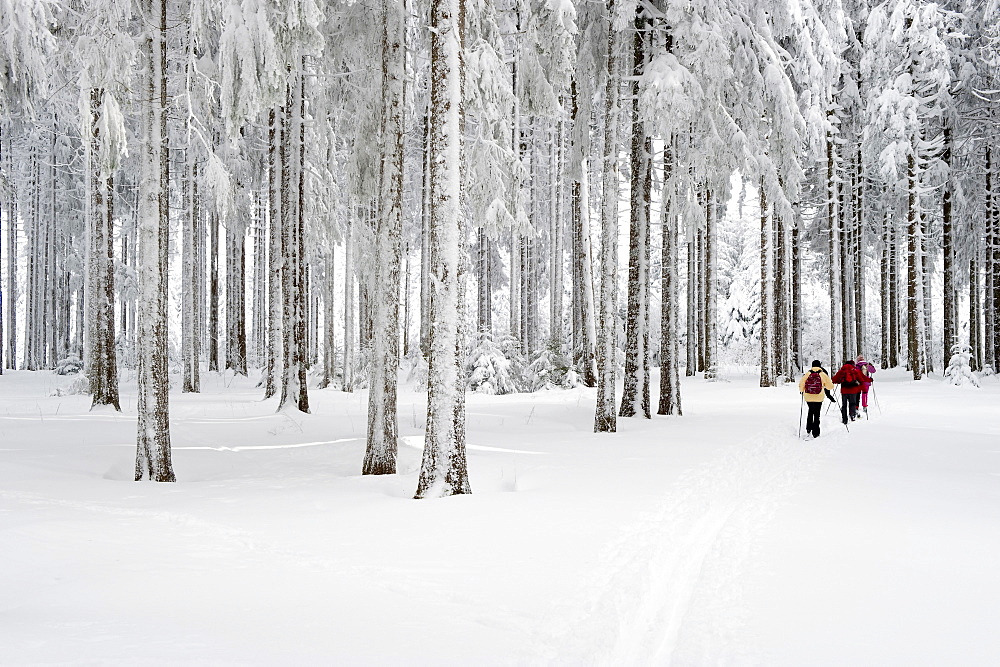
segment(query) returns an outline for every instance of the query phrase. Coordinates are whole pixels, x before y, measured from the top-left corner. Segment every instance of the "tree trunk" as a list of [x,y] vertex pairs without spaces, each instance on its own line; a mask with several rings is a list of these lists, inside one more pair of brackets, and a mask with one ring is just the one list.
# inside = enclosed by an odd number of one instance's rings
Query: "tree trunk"
[[220,250],[219,214],[213,209],[209,214],[209,277],[208,281],[209,289],[208,338],[208,362],[210,371],[219,371],[219,299],[218,261]]
[[362,474],[395,474],[397,453],[397,383],[399,360],[399,289],[402,258],[402,217],[404,178],[404,150],[405,52],[403,42],[405,27],[405,15],[402,0],[384,0],[383,59],[383,94],[382,145],[384,151],[381,162],[380,209],[376,220],[374,329],[380,333],[373,337],[371,378],[369,391],[367,445]]
[[852,189],[850,182],[845,182],[849,175],[849,169],[842,164],[848,160],[838,161],[837,182],[837,206],[838,248],[839,254],[838,265],[840,308],[839,306],[840,336],[840,359],[854,359],[854,351],[855,347],[853,318],[854,310],[852,281],[854,264],[852,252],[854,235],[848,203],[848,190]]
[[492,306],[490,278],[490,242],[485,228],[480,228],[476,231],[477,239],[476,243],[477,261],[477,331],[481,333],[490,333],[492,329]]
[[325,250],[324,254],[323,291],[324,320],[323,331],[323,377],[318,387],[322,388],[328,387],[335,381],[336,371],[336,349],[334,324],[335,314],[335,246],[331,243]]
[[111,176],[106,173],[98,159],[102,140],[99,123],[102,112],[104,90],[95,88],[90,90],[90,107],[91,133],[89,145],[90,175],[89,227],[87,256],[89,260],[87,284],[89,292],[84,298],[90,303],[87,321],[89,349],[85,356],[93,406],[110,405],[120,412],[115,339],[113,240],[113,204],[114,184]]
[[639,99],[639,81],[645,65],[643,8],[637,5],[633,36],[633,61],[631,83],[632,113],[631,118],[630,218],[627,311],[625,334],[625,360],[623,392],[619,416],[630,417],[641,415],[650,419],[648,368],[649,245],[648,202],[650,190],[650,170],[649,143],[644,122],[640,114]]
[[696,322],[698,318],[697,311],[697,247],[694,235],[690,235],[687,239],[686,286],[686,349],[685,376],[690,377],[695,375],[697,364],[697,329]]
[[760,257],[761,278],[760,287],[761,324],[760,331],[761,354],[760,387],[775,387],[773,339],[772,335],[773,321],[771,277],[772,275],[771,254],[773,230],[768,208],[768,201],[763,178],[759,185],[760,217],[761,224]]
[[574,363],[584,385],[590,387],[596,386],[597,381],[595,359],[596,328],[594,317],[593,271],[589,217],[589,197],[587,159],[589,152],[590,121],[589,102],[581,109],[576,78],[571,84],[572,138],[568,166],[571,191],[571,204],[573,260],[573,343]]
[[299,411],[309,413],[307,373],[308,368],[307,353],[307,308],[308,302],[307,279],[307,264],[305,250],[305,181],[306,165],[305,160],[306,144],[305,137],[306,115],[306,63],[304,55],[300,60],[301,69],[295,99],[296,118],[298,133],[297,145],[298,151],[297,162],[297,204],[295,208],[293,265],[295,272],[294,281],[295,299],[294,303],[295,321],[294,335],[296,386],[297,391],[294,400]]
[[853,190],[855,238],[855,244],[852,252],[854,269],[854,312],[856,352],[865,354],[867,360],[871,355],[868,346],[866,320],[866,301],[867,297],[866,280],[866,256],[865,233],[866,229],[865,206],[865,181],[863,171],[863,160],[860,142],[857,148],[855,168],[854,172],[855,186]]
[[142,104],[144,112],[143,143],[143,179],[141,190],[137,264],[139,289],[138,366],[138,423],[135,479],[168,482],[176,481],[171,460],[168,393],[168,314],[169,178],[169,147],[167,129],[167,58],[166,39],[167,21],[166,0],[149,0],[146,14],[158,22],[157,26],[147,26],[145,44],[148,61],[147,78]]
[[[697,341],[696,373],[704,373],[706,369],[706,324],[708,276],[706,257],[706,246],[705,227],[700,225],[695,233],[696,245],[696,254],[697,260],[694,268],[697,287],[697,297],[695,315],[695,321]],[[702,210],[706,212],[706,226],[707,224],[707,194],[703,191],[698,194]]]
[[916,164],[915,157],[911,152],[907,158],[908,207],[907,212],[907,321],[908,363],[915,381],[923,377],[923,368],[921,363],[919,293],[922,289],[922,282],[919,275],[919,220]]
[[264,381],[265,386],[264,399],[270,398],[276,394],[279,386],[278,376],[283,372],[284,362],[283,294],[282,267],[284,257],[282,227],[282,162],[279,147],[284,141],[282,135],[283,131],[282,110],[279,106],[269,110],[268,145],[268,292],[267,345],[267,357]]
[[883,218],[882,244],[883,244],[880,275],[881,332],[881,362],[883,366],[889,367],[891,332],[891,318],[890,301],[891,285],[890,281],[891,273],[891,248],[892,244],[891,231],[891,220],[887,211]]
[[787,221],[785,215],[778,214],[774,216],[775,229],[774,306],[775,369],[777,382],[784,383],[792,377],[789,357],[791,328],[789,320],[788,257],[788,244]]
[[7,263],[6,319],[8,328],[8,333],[5,340],[6,357],[5,362],[6,368],[13,370],[17,368],[17,331],[16,306],[18,298],[18,277],[17,268],[18,246],[17,224],[18,216],[15,197],[12,196],[7,209],[7,239],[6,243]]
[[793,371],[804,370],[806,361],[803,357],[802,336],[802,288],[801,277],[802,273],[800,228],[801,214],[801,206],[797,200],[793,205],[794,214],[790,229],[791,241],[791,267],[789,283],[789,289],[791,296],[791,367]]
[[463,364],[460,325],[462,299],[460,258],[464,241],[461,205],[461,191],[464,168],[462,155],[463,117],[463,42],[464,0],[433,0],[431,7],[431,143],[430,191],[431,197],[430,243],[432,280],[430,294],[431,317],[428,368],[428,405],[424,448],[416,498],[447,496],[471,492],[467,469],[465,439],[464,377],[460,370]]
[[247,358],[245,288],[245,226],[240,214],[235,214],[226,224],[226,283],[226,355],[225,368],[239,375],[247,375]]
[[421,227],[420,318],[420,349],[425,358],[429,351],[430,321],[430,282],[431,278],[430,267],[430,153],[429,127],[430,117],[429,113],[425,113],[423,121],[422,183],[421,202]]
[[704,270],[706,275],[704,320],[705,324],[705,363],[704,378],[711,380],[716,379],[718,372],[718,299],[717,229],[718,207],[713,191],[706,191],[706,216]]
[[[522,292],[523,269],[522,260],[522,239],[520,230],[515,230],[511,235],[510,242],[509,297],[510,337],[517,342],[521,353],[527,352],[523,346],[522,311],[524,298]],[[522,196],[521,168],[524,161],[525,146],[521,130],[518,88],[519,66],[519,41],[514,39],[514,53],[511,70],[513,98],[511,145],[517,161],[511,186],[512,198],[511,208],[516,219],[520,220]],[[519,10],[515,10],[516,29],[518,34],[521,28]]]
[[979,266],[978,255],[980,250],[978,235],[976,235],[972,243],[969,262],[969,343],[972,354],[970,362],[972,370],[981,371],[983,362],[982,341],[982,322],[980,302],[981,296],[979,284]]
[[344,305],[344,353],[342,391],[347,392],[354,392],[354,378],[356,339],[355,279],[354,262],[354,207],[351,205],[347,220],[347,228],[345,232]]
[[985,183],[988,237],[985,253],[986,288],[983,297],[983,305],[987,326],[984,343],[986,361],[995,373],[1000,363],[1000,327],[997,319],[1000,312],[1000,197],[995,191],[996,180],[994,154],[994,145],[988,144],[986,151],[986,179]]
[[942,160],[947,166],[948,170],[942,196],[943,293],[943,346],[944,366],[946,368],[954,348],[959,342],[957,332],[957,295],[954,282],[955,263],[952,212],[952,185],[953,181],[952,158],[952,137],[951,128],[946,126],[944,130],[944,145]]
[[618,193],[619,183],[618,158],[619,88],[618,44],[621,39],[620,32],[614,25],[615,0],[608,0],[606,9],[608,24],[607,81],[605,93],[604,144],[602,156],[603,186],[601,209],[601,227],[602,233],[600,271],[601,275],[600,306],[597,325],[598,333],[597,355],[598,389],[595,416],[595,432],[616,432],[616,387],[618,231]]
[[268,273],[266,228],[267,210],[266,200],[259,192],[255,198],[256,205],[253,232],[253,287],[252,352],[251,359],[254,367],[259,368],[266,366],[267,315],[268,311],[267,294],[267,277]]
[[182,351],[183,369],[182,392],[200,392],[200,338],[198,330],[199,317],[197,281],[201,280],[197,268],[198,245],[201,239],[199,226],[200,206],[197,183],[198,170],[195,156],[190,146],[185,153],[188,161],[187,181],[185,191],[187,206],[183,217],[182,282],[185,288],[181,290],[182,310]]
[[933,336],[932,331],[933,327],[931,309],[930,261],[926,249],[926,236],[923,223],[921,220],[920,227],[918,250],[921,266],[921,282],[919,300],[921,310],[920,327],[923,360],[922,365],[926,373],[934,372],[933,360]]
[[564,254],[565,250],[564,227],[564,189],[565,131],[563,120],[556,122],[554,156],[550,162],[551,200],[551,244],[549,276],[550,280],[550,338],[562,353],[565,346],[565,335],[563,322],[564,306]]
[[[837,204],[838,190],[835,146],[832,133],[827,133],[827,216],[829,236],[829,262],[830,330],[830,354],[831,364],[836,364],[842,361],[844,345],[843,336],[843,317],[841,283],[842,278],[840,260],[841,256],[839,232],[839,224],[840,214]],[[833,119],[834,113],[831,109],[828,113],[828,118]]]
[[678,232],[678,216],[673,207],[674,190],[671,181],[674,164],[669,142],[664,145],[663,158],[663,177],[661,203],[662,242],[661,251],[661,309],[660,354],[660,393],[658,415],[682,415],[680,375],[679,340],[679,299]]

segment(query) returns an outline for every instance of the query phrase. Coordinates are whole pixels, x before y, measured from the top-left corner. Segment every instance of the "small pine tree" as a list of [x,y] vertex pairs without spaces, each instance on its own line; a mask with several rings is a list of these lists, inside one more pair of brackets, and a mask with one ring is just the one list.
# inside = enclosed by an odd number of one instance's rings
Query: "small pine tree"
[[952,349],[952,354],[944,374],[944,381],[949,384],[960,386],[971,385],[976,387],[980,387],[979,375],[972,370],[970,361],[972,357],[971,349],[968,345],[955,344]]
[[571,359],[560,351],[559,341],[552,340],[538,355],[525,370],[525,384],[530,391],[535,391],[559,388],[569,388],[580,384],[579,376],[573,368]]
[[515,366],[488,332],[481,332],[477,338],[476,345],[469,352],[466,363],[469,390],[474,392],[495,395],[514,393],[518,391],[518,376]]

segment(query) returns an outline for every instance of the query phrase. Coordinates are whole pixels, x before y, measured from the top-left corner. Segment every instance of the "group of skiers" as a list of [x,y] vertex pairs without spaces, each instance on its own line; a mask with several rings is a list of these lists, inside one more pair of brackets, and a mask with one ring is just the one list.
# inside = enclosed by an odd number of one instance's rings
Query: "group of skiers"
[[804,374],[799,383],[799,389],[808,408],[805,431],[815,439],[820,436],[820,410],[826,398],[836,402],[831,392],[836,384],[840,385],[841,400],[840,405],[843,424],[857,420],[860,407],[867,414],[869,392],[876,369],[874,365],[866,361],[862,355],[858,355],[856,359],[846,361],[835,375],[831,378],[819,360],[813,360],[810,369]]

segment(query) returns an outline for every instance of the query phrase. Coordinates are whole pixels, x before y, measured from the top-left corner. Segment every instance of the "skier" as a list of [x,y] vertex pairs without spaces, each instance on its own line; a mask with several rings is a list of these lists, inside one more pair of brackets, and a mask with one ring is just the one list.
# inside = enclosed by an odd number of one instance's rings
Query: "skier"
[[833,383],[841,385],[841,410],[843,423],[847,424],[849,419],[854,422],[857,418],[858,405],[864,379],[864,375],[854,366],[854,361],[849,359],[845,362],[841,368],[832,378]]
[[863,356],[859,354],[856,359],[855,367],[866,377],[862,383],[861,404],[863,410],[867,415],[868,399],[868,393],[873,381],[873,375],[877,370],[875,366],[869,362],[867,362]]
[[834,400],[830,392],[834,387],[830,377],[823,368],[819,360],[813,360],[810,370],[804,374],[799,383],[799,388],[809,409],[806,424],[806,431],[816,439],[820,434],[820,410],[826,397]]

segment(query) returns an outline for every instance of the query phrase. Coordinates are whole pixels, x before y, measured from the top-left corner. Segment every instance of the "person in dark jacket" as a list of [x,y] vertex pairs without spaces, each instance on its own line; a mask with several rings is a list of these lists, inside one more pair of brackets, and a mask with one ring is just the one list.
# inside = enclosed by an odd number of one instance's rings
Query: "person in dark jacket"
[[833,383],[841,385],[841,410],[843,423],[847,425],[848,419],[852,421],[857,420],[859,400],[865,378],[855,366],[853,360],[847,360],[836,374],[832,378]]
[[[806,431],[816,439],[820,434],[820,411],[824,401],[824,391],[829,400],[834,400],[829,393],[834,387],[828,374],[823,368],[819,360],[814,360],[810,368],[800,380],[799,385],[800,392],[803,396],[808,409],[808,414],[806,422]],[[819,381],[819,386],[811,388],[821,390],[815,393],[807,392],[807,382],[814,373]]]

